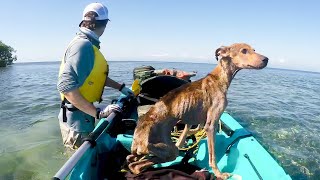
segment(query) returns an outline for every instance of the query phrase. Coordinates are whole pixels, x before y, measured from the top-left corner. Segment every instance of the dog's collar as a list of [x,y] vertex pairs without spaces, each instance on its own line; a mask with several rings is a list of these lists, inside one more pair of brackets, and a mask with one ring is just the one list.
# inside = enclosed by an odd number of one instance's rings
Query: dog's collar
[[238,71],[240,71],[240,69],[236,69],[232,75],[232,80],[234,78]]

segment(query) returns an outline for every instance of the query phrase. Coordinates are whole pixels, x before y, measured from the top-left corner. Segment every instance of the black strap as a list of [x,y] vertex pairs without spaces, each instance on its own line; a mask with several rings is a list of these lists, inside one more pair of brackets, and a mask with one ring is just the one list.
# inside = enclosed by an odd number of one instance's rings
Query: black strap
[[249,131],[248,134],[241,135],[234,139],[228,146],[225,152],[228,156],[229,152],[230,154],[230,150],[233,145],[241,139],[249,137],[253,136],[252,135]]
[[68,100],[64,99],[61,103],[61,107],[63,111],[63,122],[67,122],[67,118],[66,113],[67,110],[72,112],[76,111],[80,110],[79,109],[73,106],[74,107],[68,107],[66,104],[66,103],[71,104]]
[[64,99],[61,103],[62,113],[63,118],[63,122],[67,122],[66,111],[65,103]]
[[96,145],[96,140],[90,135],[87,137],[82,139],[82,142],[88,141],[91,145],[91,147],[95,147]]
[[146,99],[155,103],[159,101],[159,99],[150,97],[149,96],[142,93],[137,96],[145,99]]
[[119,91],[120,91],[125,87],[125,83],[124,83],[120,86]]
[[255,172],[256,173],[260,180],[263,180],[262,176],[260,174],[251,160],[248,154],[244,154],[244,156],[249,162]]

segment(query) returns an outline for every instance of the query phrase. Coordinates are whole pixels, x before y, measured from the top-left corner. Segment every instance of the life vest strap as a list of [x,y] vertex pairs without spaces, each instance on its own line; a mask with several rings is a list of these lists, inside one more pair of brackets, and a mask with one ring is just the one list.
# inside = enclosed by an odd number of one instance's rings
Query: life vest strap
[[[62,113],[63,118],[63,122],[67,122],[67,118],[66,113],[67,110],[72,112],[80,110],[74,106],[68,101],[65,99],[61,102],[61,106],[63,113],[62,111],[63,115]],[[71,106],[73,107],[70,107]]]

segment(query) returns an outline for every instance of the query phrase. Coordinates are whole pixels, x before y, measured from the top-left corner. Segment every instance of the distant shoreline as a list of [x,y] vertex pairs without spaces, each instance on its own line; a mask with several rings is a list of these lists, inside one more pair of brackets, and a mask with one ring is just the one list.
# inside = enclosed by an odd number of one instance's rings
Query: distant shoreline
[[[216,65],[216,63],[200,62],[192,62],[174,61],[146,61],[136,60],[138,61],[130,60],[111,60],[108,62],[147,62],[164,63],[179,63],[184,62],[182,63],[199,64],[205,64]],[[62,61],[30,61],[28,62],[14,62],[13,64],[21,65],[26,64],[46,64],[51,63],[56,64],[54,63],[59,63]],[[320,71],[311,71],[307,70],[289,69],[284,68],[270,67],[266,67],[269,69],[283,70],[288,71],[294,71],[310,73],[320,74]]]

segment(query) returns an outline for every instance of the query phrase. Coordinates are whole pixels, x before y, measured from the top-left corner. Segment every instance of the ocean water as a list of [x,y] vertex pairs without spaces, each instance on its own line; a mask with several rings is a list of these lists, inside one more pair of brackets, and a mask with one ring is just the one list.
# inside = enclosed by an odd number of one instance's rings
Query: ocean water
[[[229,104],[226,110],[256,137],[261,143],[278,161],[288,174],[294,179],[319,179],[320,173],[320,73],[316,73],[266,68],[262,70],[243,70],[238,73],[229,88],[228,97]],[[57,117],[59,110],[59,95],[56,89],[56,85],[59,63],[54,61],[44,63],[25,63],[17,64],[4,68],[0,68],[0,175],[0,179],[50,179],[59,169],[67,159],[62,143]],[[153,65],[156,69],[165,68],[175,68],[187,71],[198,71],[197,76],[192,79],[195,80],[203,77],[214,68],[214,64],[148,62],[110,62],[110,77],[120,82],[124,82],[130,86],[132,82],[132,71],[134,67],[142,65]],[[107,88],[104,93],[102,104],[108,105],[111,100],[118,97],[119,91]]]

